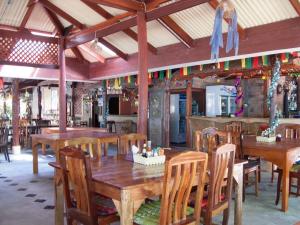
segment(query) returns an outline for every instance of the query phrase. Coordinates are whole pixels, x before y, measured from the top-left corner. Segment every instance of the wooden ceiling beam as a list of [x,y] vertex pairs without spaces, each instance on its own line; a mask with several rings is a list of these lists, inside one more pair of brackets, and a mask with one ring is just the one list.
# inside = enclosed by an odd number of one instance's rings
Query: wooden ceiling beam
[[[96,12],[103,17],[108,20],[113,18],[114,16],[105,10],[105,9],[98,5],[90,2],[86,0],[80,0],[83,2],[89,7],[95,11]],[[129,28],[127,30],[126,28],[123,32],[131,38],[136,41],[138,41],[137,35],[136,32],[135,32]],[[149,43],[148,44],[148,48],[151,53],[156,54],[157,54],[157,50],[154,46]]]
[[171,0],[154,0],[150,2],[146,5],[147,11],[151,10],[159,6],[159,5],[167,2]]
[[21,24],[20,25],[20,29],[24,29],[32,13],[35,6],[35,4],[31,4],[30,7],[29,5],[25,15],[22,20]]
[[[96,37],[104,37],[117,32],[122,31],[129,28],[137,25],[137,21],[136,16],[113,24],[109,26],[102,26],[98,27],[94,26],[94,28],[83,34],[75,34],[67,37],[67,48],[73,47],[87,42],[93,40],[95,36],[96,31]],[[180,0],[158,8],[152,10],[146,13],[146,18],[147,22],[181,11],[201,4],[209,2],[209,0]]]
[[127,61],[128,59],[128,54],[127,54],[123,52],[119,49],[107,41],[103,38],[99,38],[98,41],[112,51],[117,55],[123,59],[123,60]]
[[128,11],[133,11],[133,12],[137,11],[144,10],[144,4],[141,2],[140,2],[133,0],[86,0],[93,3],[105,5],[111,7],[120,9]]
[[78,46],[81,50],[85,51],[85,52],[98,60],[99,62],[104,63],[105,63],[106,59],[102,56],[93,51],[92,49],[85,44]]
[[77,20],[59,8],[47,0],[39,0],[44,6],[54,13],[60,16],[66,20],[80,29],[84,29],[85,26]]
[[82,54],[78,48],[79,47],[75,47],[71,48],[72,51],[76,57],[77,58],[82,62],[85,63],[87,63],[87,59],[86,61],[84,57]]
[[183,43],[189,48],[193,47],[194,45],[194,41],[192,37],[185,31],[169,16],[164,16],[166,17],[159,18],[158,21],[167,29],[178,39]]
[[[244,29],[239,25],[241,24],[238,24],[238,27],[239,37],[240,35],[241,39],[245,39],[246,35],[245,29]],[[210,0],[209,3],[211,7],[215,10],[216,10],[219,5],[219,2],[216,0]],[[223,19],[228,23],[230,23],[230,22],[227,18]]]
[[290,2],[300,17],[300,4],[298,0],[290,0]]
[[52,23],[55,27],[60,36],[63,36],[64,32],[64,27],[57,16],[56,15],[55,13],[54,13],[43,5],[42,6],[43,8],[48,17],[51,21]]

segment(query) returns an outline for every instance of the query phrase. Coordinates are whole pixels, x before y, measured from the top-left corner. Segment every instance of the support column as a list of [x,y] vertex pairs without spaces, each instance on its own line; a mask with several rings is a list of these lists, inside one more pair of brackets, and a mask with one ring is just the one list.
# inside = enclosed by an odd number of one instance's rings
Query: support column
[[59,41],[59,66],[60,70],[59,83],[59,128],[60,132],[66,132],[67,120],[67,113],[66,104],[67,106],[66,99],[66,70],[65,63],[64,44],[65,40],[62,36]]
[[164,124],[163,125],[163,144],[165,147],[169,147],[170,145],[170,80],[167,80],[166,83],[165,91],[164,96],[164,103],[163,120]]
[[300,77],[298,77],[297,80],[297,111],[300,112]]
[[187,81],[186,96],[186,141],[187,147],[190,147],[191,145],[191,137],[190,124],[188,118],[189,117],[192,115],[192,81]]
[[20,133],[19,127],[19,123],[20,117],[19,119],[20,111],[20,99],[19,84],[19,80],[17,79],[13,79],[12,84],[12,128],[13,132],[12,149],[13,154],[20,154],[21,152],[21,148],[19,140],[19,131]]
[[138,11],[137,14],[138,39],[138,95],[139,93],[138,101],[139,105],[138,106],[138,132],[147,135],[148,119],[148,59],[147,36],[147,28],[146,23],[145,12],[141,11]]
[[268,107],[267,102],[268,91],[270,83],[270,77],[267,76],[265,80],[264,79],[263,90],[264,99],[263,108],[263,117],[265,118],[269,117],[269,111]]
[[37,87],[38,99],[38,114],[37,118],[38,117],[37,119],[41,120],[42,118],[42,98],[41,87],[39,87],[41,86]]

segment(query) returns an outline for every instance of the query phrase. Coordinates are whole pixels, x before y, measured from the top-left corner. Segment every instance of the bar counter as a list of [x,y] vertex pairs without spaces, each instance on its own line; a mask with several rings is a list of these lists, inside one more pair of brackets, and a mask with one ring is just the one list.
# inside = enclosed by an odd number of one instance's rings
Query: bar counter
[[[193,143],[193,135],[195,130],[201,130],[208,127],[215,127],[220,129],[224,129],[226,123],[234,121],[239,121],[243,122],[243,130],[247,133],[256,134],[258,130],[260,125],[268,123],[269,119],[270,118],[264,118],[242,117],[210,117],[194,116],[190,116],[192,117],[187,117],[187,123],[189,123],[190,129],[190,143]],[[282,124],[300,124],[300,118],[281,118],[279,121],[279,125],[278,129],[281,130]]]

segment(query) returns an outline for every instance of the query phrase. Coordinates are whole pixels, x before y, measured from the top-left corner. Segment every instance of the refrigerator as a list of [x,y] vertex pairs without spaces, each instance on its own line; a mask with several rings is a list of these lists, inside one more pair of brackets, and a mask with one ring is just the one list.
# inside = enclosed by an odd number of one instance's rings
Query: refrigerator
[[222,85],[217,85],[213,86],[207,86],[206,89],[206,116],[214,117],[215,116],[228,116],[235,113],[236,107],[235,101],[236,95],[236,89],[234,86]]
[[177,144],[186,142],[186,94],[171,94],[170,97],[170,142],[173,143]]

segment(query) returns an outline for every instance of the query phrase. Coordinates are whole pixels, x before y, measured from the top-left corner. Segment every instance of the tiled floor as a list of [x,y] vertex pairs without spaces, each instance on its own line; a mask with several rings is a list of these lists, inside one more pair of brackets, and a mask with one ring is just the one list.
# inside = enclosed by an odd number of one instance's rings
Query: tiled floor
[[[23,155],[11,156],[13,162],[9,163],[4,161],[4,156],[0,153],[0,225],[54,225],[53,183],[53,169],[48,166],[48,162],[54,160],[51,155],[44,156],[40,156],[39,161],[39,175],[32,175],[32,157],[29,151],[23,151]],[[270,184],[270,173],[264,172],[260,189],[259,197],[255,197],[254,192],[252,188],[247,189],[246,201],[244,205],[243,225],[292,225],[300,220],[300,198],[290,197],[290,205],[289,210],[286,214],[280,211],[280,207],[274,205],[275,193],[275,184]],[[220,218],[216,218],[214,222],[220,224]],[[233,224],[232,220],[233,215],[230,216],[230,224]]]

